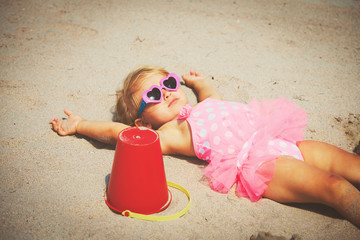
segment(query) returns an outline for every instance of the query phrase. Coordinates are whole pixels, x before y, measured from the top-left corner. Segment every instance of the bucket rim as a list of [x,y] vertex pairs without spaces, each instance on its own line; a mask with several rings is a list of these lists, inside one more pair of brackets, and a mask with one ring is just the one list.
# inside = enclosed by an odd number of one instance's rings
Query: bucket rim
[[[159,140],[159,134],[153,129],[141,126],[139,127],[130,127],[126,128],[119,132],[118,136],[118,140],[119,140],[124,144],[135,146],[145,146],[150,145],[154,143]],[[136,130],[136,129],[142,131],[149,131],[155,134],[156,138],[153,139],[153,141],[147,143],[141,142],[143,143],[134,143],[136,142],[129,143],[122,135],[129,131]],[[138,138],[136,137],[138,136],[133,136],[134,139]]]
[[[166,209],[170,204],[172,200],[172,194],[170,190],[168,188],[168,199],[166,203],[159,209],[154,211],[144,212],[134,212],[135,213],[147,215],[158,213]],[[109,208],[115,212],[122,214],[125,211],[129,211],[129,209],[120,210],[115,207],[111,205],[107,199],[107,189],[104,194],[105,203],[106,203]],[[134,211],[130,211],[132,212]]]

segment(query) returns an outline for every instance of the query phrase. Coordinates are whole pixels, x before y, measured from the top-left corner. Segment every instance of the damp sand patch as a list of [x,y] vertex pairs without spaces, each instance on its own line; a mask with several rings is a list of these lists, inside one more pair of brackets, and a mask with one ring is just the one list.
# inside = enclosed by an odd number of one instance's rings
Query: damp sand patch
[[354,153],[360,155],[360,114],[349,113],[348,116],[344,117],[335,117],[334,120],[335,121],[337,126],[340,127],[342,132],[343,132],[353,148]]

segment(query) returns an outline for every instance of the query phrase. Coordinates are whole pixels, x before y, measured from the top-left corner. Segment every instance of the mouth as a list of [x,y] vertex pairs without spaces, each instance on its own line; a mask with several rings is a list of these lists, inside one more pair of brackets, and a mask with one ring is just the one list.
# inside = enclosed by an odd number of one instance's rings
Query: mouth
[[179,100],[179,98],[177,98],[173,99],[169,104],[168,107],[169,107],[175,103],[175,102]]

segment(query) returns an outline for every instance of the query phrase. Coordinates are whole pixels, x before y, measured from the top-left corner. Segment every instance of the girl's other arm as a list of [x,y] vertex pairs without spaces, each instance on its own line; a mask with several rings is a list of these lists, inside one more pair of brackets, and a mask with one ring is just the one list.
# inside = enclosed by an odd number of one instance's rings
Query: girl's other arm
[[210,98],[222,100],[221,96],[215,88],[201,75],[194,71],[190,71],[190,74],[186,74],[182,76],[183,80],[184,80],[186,85],[192,88],[197,92],[198,96],[198,101],[200,102],[210,97]]
[[84,119],[77,114],[65,109],[64,111],[68,118],[60,121],[56,118],[50,121],[54,129],[58,134],[63,136],[70,135],[77,133],[94,139],[104,143],[112,144],[116,144],[118,135],[120,131],[130,126],[121,123],[113,122],[107,122],[89,121]]

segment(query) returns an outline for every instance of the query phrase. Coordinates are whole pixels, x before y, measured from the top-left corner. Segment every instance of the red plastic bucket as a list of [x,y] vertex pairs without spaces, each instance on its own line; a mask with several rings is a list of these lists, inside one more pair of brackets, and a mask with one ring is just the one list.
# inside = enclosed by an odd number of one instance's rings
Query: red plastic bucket
[[170,204],[172,197],[167,185],[162,155],[158,133],[152,129],[132,127],[125,129],[119,133],[113,164],[108,187],[106,193],[107,197],[106,204],[113,210],[120,213],[127,210],[137,213],[146,214],[152,214],[163,210]]

